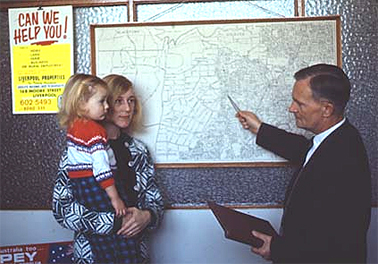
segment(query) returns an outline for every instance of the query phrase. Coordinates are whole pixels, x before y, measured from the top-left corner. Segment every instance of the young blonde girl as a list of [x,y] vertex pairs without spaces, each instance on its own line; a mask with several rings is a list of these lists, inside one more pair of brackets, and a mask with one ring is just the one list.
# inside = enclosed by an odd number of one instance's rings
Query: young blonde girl
[[126,215],[126,206],[118,194],[113,176],[113,172],[116,168],[116,164],[114,155],[107,142],[107,136],[106,131],[99,122],[105,119],[109,107],[107,102],[108,90],[107,84],[101,79],[95,76],[84,74],[76,74],[70,77],[66,84],[58,117],[61,127],[67,129],[68,163],[69,164],[68,175],[73,181],[76,198],[84,200],[85,204],[96,209],[101,209],[103,202],[99,197],[99,193],[95,192],[97,183],[106,192],[115,211],[117,216]]

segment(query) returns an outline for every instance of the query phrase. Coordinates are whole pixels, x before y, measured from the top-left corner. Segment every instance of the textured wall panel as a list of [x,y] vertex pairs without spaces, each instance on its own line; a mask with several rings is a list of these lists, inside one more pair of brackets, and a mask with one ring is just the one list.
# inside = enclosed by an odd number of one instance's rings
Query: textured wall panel
[[[11,81],[8,24],[8,14],[2,10],[0,20],[2,26],[0,30],[0,52],[1,87],[0,98],[1,124],[1,184],[0,188],[1,202],[1,209],[27,209],[50,208],[51,194],[59,156],[64,143],[64,133],[58,129],[55,114],[34,115],[11,115]],[[378,104],[377,100],[378,78],[377,46],[378,40],[378,0],[364,1],[349,0],[344,1],[306,0],[306,16],[317,16],[340,14],[342,19],[343,67],[351,78],[353,86],[352,96],[347,113],[349,118],[360,130],[366,144],[370,160],[373,178],[373,203],[377,204],[378,152]],[[288,167],[278,168],[202,168],[180,169],[158,169],[157,174],[167,206],[202,206],[206,200],[211,199],[224,203],[235,204],[268,206],[281,204],[284,196],[285,187],[292,173],[292,169]],[[236,2],[168,5],[148,5],[138,8],[138,17],[142,20],[159,21],[197,19],[243,18],[292,16],[292,1],[234,1]],[[75,72],[90,73],[90,50],[89,27],[90,23],[115,23],[127,21],[127,7],[100,7],[96,8],[78,8],[74,10],[75,28]],[[261,10],[259,14],[255,14],[256,10]]]
[[294,1],[288,1],[267,0],[263,1],[238,1],[216,2],[194,3],[161,4],[139,5],[137,7],[137,19],[142,22],[161,21],[193,20],[220,19],[232,19],[255,18],[289,17],[294,15]]
[[377,206],[378,196],[378,94],[378,0],[345,0],[341,1],[331,0],[306,0],[306,16],[322,16],[340,14],[342,25],[342,48],[343,68],[351,80],[352,85],[351,98],[349,102],[346,115],[349,119],[359,130],[364,140],[368,153],[372,175],[373,202]]
[[125,23],[127,22],[127,16],[128,12],[126,6],[116,6],[112,7],[104,7],[82,8],[77,8],[74,13],[75,27],[74,33],[75,35],[75,46],[76,72],[81,73],[91,73],[90,56],[90,25],[93,24]]

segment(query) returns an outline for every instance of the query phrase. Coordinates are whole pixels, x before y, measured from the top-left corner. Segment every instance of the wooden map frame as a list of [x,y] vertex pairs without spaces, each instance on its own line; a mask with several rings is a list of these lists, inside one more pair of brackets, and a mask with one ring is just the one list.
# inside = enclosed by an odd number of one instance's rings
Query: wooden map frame
[[[101,63],[96,56],[96,45],[97,41],[96,30],[98,28],[113,30],[118,28],[131,27],[137,28],[138,27],[161,26],[165,26],[196,25],[228,24],[235,23],[260,23],[283,22],[326,21],[330,21],[334,23],[336,31],[335,36],[337,58],[331,58],[336,60],[338,66],[342,67],[341,48],[341,25],[340,16],[336,15],[337,16],[307,17],[277,18],[262,19],[218,20],[192,21],[159,22],[142,22],[144,23],[135,22],[120,24],[98,24],[90,26],[91,48],[91,56],[92,74],[97,75],[97,65]],[[289,162],[264,162],[223,162],[220,160],[219,162],[187,163],[157,163],[155,167],[162,168],[187,168],[210,167],[275,167],[288,166]]]

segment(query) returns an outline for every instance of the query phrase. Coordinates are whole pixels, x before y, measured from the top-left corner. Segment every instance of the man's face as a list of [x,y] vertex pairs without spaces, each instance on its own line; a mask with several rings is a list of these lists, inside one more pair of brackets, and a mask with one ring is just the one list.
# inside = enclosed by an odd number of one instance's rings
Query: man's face
[[292,95],[292,99],[293,101],[289,107],[289,111],[294,114],[296,121],[297,127],[308,130],[316,134],[321,133],[322,123],[322,105],[320,101],[313,98],[311,89],[309,83],[309,77],[307,79],[296,81],[293,88]]

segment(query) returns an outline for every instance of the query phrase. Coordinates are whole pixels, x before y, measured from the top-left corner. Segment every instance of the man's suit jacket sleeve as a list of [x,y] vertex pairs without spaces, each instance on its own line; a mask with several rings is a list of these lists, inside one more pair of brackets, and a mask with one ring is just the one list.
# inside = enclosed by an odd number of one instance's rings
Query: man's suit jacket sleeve
[[264,123],[263,122],[257,134],[256,143],[263,148],[272,152],[286,159],[296,165],[301,165],[308,149],[310,141],[303,136],[291,133],[286,131]]

